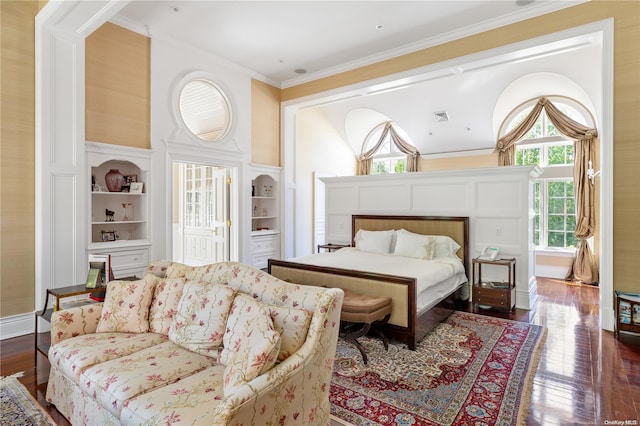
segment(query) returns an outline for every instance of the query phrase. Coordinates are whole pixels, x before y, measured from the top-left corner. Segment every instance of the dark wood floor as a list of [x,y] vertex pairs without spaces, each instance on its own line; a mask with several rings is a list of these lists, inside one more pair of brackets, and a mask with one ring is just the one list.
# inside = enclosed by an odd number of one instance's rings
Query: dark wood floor
[[[600,330],[598,326],[598,287],[569,285],[563,281],[538,278],[539,300],[533,311],[518,310],[512,315],[489,310],[479,313],[547,326],[547,337],[534,382],[530,409],[527,419],[527,425],[610,424],[637,425],[640,418],[640,337],[622,334],[620,340],[616,340],[611,332]],[[47,406],[44,398],[49,370],[48,360],[39,354],[36,367],[34,363],[33,334],[0,341],[0,375],[4,376],[24,371],[25,375],[20,380],[38,400],[42,405]],[[69,424],[52,406],[48,411],[60,426]]]

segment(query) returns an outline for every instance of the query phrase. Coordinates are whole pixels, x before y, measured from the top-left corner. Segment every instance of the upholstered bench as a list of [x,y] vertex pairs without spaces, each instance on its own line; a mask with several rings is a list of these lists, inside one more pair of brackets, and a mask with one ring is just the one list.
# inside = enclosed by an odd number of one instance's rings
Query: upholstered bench
[[360,352],[362,356],[364,364],[367,364],[368,360],[366,353],[363,347],[356,339],[364,335],[373,330],[382,339],[385,349],[388,350],[388,341],[378,327],[388,321],[390,317],[392,309],[392,299],[389,297],[376,297],[353,292],[348,290],[344,290],[344,297],[340,319],[341,321],[340,337],[350,342],[356,346]]

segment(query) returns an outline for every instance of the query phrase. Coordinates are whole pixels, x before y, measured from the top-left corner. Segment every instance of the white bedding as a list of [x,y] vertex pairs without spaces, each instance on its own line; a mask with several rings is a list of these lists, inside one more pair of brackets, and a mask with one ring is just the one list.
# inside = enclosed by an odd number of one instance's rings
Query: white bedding
[[350,247],[335,251],[288,259],[288,261],[312,265],[370,272],[416,278],[417,304],[418,314],[428,308],[448,294],[459,285],[467,281],[462,261],[456,257],[443,257],[427,260],[388,254],[380,254],[360,251],[356,248]]

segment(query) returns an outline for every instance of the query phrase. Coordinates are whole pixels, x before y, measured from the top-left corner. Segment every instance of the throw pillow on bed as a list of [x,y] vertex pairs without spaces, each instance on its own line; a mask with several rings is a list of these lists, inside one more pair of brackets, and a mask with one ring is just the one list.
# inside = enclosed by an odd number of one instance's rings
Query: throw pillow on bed
[[235,321],[227,326],[233,328],[234,333],[233,350],[224,373],[224,394],[228,395],[239,387],[271,369],[276,362],[281,343],[280,334],[275,330],[269,313],[261,303],[244,294],[238,294],[234,303],[235,315],[233,316]]
[[457,257],[457,252],[459,248],[460,250],[460,245],[454,241],[451,237],[445,236],[436,236],[435,251],[434,257]]
[[227,320],[236,290],[226,285],[208,283],[200,281],[189,281],[184,285],[183,292],[172,320],[168,336],[171,341],[191,351],[215,358],[218,354],[218,349],[222,344]]
[[393,255],[429,260],[434,258],[435,251],[436,237],[414,233],[401,229],[396,232],[396,242]]
[[142,279],[135,281],[123,281],[115,280],[108,283],[102,312],[96,331],[97,333],[112,332],[144,333],[149,330],[149,309],[154,291],[155,279]]
[[372,231],[360,229],[356,234],[355,238],[356,248],[362,251],[383,254],[390,254],[392,251],[392,243],[395,232],[394,230],[378,231]]

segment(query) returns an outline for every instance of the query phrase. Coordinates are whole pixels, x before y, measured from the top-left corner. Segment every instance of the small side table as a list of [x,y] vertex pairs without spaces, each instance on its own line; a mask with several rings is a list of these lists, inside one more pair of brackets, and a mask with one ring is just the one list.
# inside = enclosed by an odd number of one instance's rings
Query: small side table
[[640,333],[640,294],[630,293],[615,291],[616,305],[615,304],[616,318],[615,337],[619,339],[621,331],[632,333]]
[[[84,284],[81,285],[77,285],[52,289],[47,289],[45,299],[44,308],[40,311],[35,311],[35,326],[34,330],[35,348],[35,360],[37,366],[37,356],[39,352],[46,357],[48,357],[49,344],[41,343],[39,342],[38,333],[38,318],[41,318],[49,323],[54,311],[60,310],[60,300],[65,298],[92,293],[100,294],[104,295],[106,291],[106,287],[92,288],[86,288]],[[55,298],[55,303],[52,308],[48,308],[50,296]],[[92,302],[86,302],[82,304],[88,304]]]
[[319,253],[321,249],[327,250],[325,251],[331,252],[339,250],[346,247],[350,247],[350,245],[348,244],[339,244],[330,243],[326,244],[319,244],[317,247]]
[[[511,313],[515,306],[516,265],[516,259],[512,258],[491,260],[475,258],[472,260],[473,268],[473,277],[472,281],[473,287],[472,299],[475,309],[480,305],[486,305],[497,308],[508,309]],[[497,282],[485,282],[482,278],[482,265],[493,265],[506,267],[508,272],[507,281]]]

